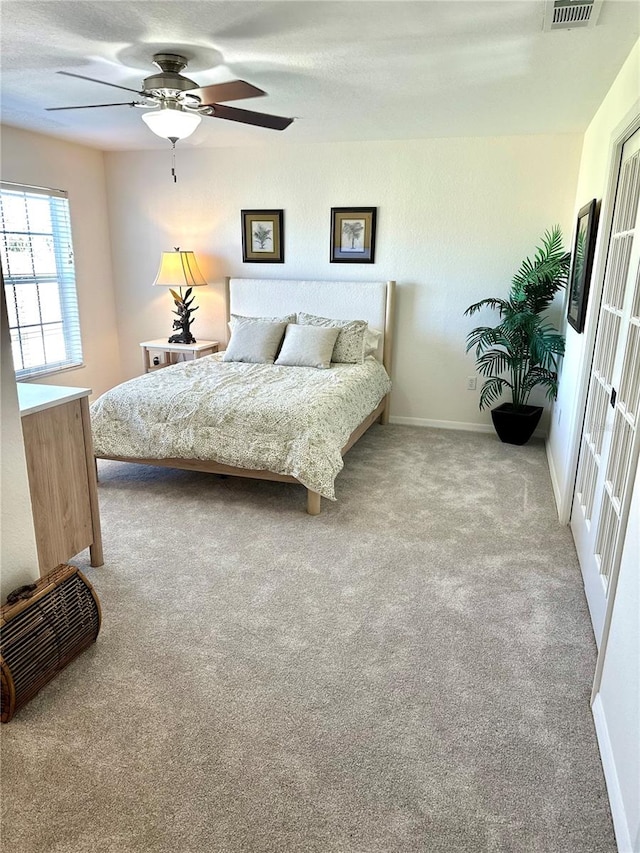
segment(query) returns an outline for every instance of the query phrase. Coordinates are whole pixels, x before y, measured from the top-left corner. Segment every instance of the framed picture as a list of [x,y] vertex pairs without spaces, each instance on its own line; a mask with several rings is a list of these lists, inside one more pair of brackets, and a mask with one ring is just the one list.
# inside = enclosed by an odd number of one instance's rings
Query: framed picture
[[568,297],[567,318],[570,325],[580,334],[583,330],[588,300],[588,296],[597,228],[597,201],[593,199],[579,210],[568,287]]
[[330,263],[374,263],[376,226],[376,207],[363,208],[349,208],[341,207],[331,209]]
[[243,263],[284,263],[284,237],[283,210],[241,210]]

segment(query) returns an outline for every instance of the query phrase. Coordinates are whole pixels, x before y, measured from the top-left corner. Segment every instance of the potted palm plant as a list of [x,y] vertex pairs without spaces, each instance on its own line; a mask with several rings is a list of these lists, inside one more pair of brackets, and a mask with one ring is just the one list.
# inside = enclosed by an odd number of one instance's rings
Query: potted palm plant
[[477,370],[485,379],[480,393],[479,408],[483,409],[498,401],[505,391],[511,391],[511,400],[492,409],[492,419],[499,438],[504,442],[521,445],[530,439],[541,417],[543,407],[528,405],[530,394],[538,386],[545,388],[548,400],[556,400],[558,387],[558,360],[564,352],[564,338],[544,316],[557,292],[567,285],[571,254],[565,252],[560,228],[555,226],[545,233],[533,259],[526,258],[513,278],[509,299],[487,298],[473,304],[465,311],[465,315],[472,315],[486,307],[499,311],[500,323],[495,327],[476,327],[467,335],[467,352],[475,348]]

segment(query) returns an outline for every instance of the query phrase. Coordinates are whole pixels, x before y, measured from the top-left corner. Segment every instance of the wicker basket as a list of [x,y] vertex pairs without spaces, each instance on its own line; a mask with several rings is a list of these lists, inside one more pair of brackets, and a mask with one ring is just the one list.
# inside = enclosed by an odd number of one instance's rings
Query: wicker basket
[[0,651],[1,723],[9,722],[17,711],[35,696],[40,689],[96,639],[100,629],[101,619],[100,603],[91,585],[77,568],[69,565],[60,565],[52,572],[38,581],[25,599],[3,606],[0,610]]

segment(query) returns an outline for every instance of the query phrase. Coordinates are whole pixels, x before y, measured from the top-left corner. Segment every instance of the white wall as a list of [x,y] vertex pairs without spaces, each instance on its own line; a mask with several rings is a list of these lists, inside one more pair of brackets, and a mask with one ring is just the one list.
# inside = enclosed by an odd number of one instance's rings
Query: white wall
[[1,525],[0,548],[0,602],[4,602],[6,595],[15,588],[38,579],[39,575],[38,562],[20,416],[13,367],[4,293],[4,289],[0,287],[0,366],[1,370],[0,395],[1,440],[0,445],[0,513]]
[[[177,246],[194,250],[213,286],[196,291],[200,308],[193,330],[196,338],[217,339],[223,335],[222,279],[225,275],[325,279],[397,279],[399,288],[392,416],[464,424],[489,424],[489,414],[477,411],[478,393],[466,391],[466,377],[474,373],[473,358],[465,355],[465,334],[484,319],[462,317],[467,305],[485,296],[507,294],[512,276],[525,255],[532,254],[544,230],[558,222],[568,236],[572,222],[581,136],[561,135],[299,145],[271,142],[267,148],[205,149],[177,144],[177,185],[170,176],[170,151],[106,153],[107,181],[119,331],[125,377],[140,373],[139,341],[170,333],[171,303],[165,288],[152,288],[161,251]],[[349,205],[378,206],[377,262],[373,265],[329,264],[330,207]],[[285,217],[285,264],[242,264],[240,209],[283,208]]]
[[110,241],[108,227],[103,152],[38,134],[5,126],[1,129],[0,172],[2,180],[69,191],[69,198],[84,361],[85,367],[62,372],[37,381],[49,384],[92,388],[95,396],[120,381],[121,369],[116,320],[116,310],[111,270]]
[[[580,430],[583,416],[579,396],[580,379],[587,359],[591,358],[591,350],[586,351],[587,341],[592,337],[599,309],[598,299],[590,297],[583,334],[577,334],[565,321],[566,347],[557,402],[554,407],[547,448],[557,501],[562,504],[572,492],[575,469],[574,441]],[[640,42],[637,42],[585,133],[576,196],[574,203],[574,221],[580,208],[593,198],[601,200],[606,190],[612,143],[612,134],[636,103],[640,94]],[[597,290],[595,277],[604,260],[608,236],[601,222],[598,232],[594,262],[594,278],[591,289]]]

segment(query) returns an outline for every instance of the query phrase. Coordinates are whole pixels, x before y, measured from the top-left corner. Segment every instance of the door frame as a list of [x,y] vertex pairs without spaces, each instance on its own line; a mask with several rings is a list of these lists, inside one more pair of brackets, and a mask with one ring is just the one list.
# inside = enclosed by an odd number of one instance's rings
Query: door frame
[[[570,523],[575,487],[591,370],[596,340],[599,314],[603,292],[607,258],[612,230],[615,197],[624,144],[640,127],[640,97],[611,133],[607,174],[607,180],[600,211],[600,227],[596,245],[591,286],[591,299],[588,308],[589,313],[585,325],[585,345],[579,377],[575,406],[574,428],[571,434],[568,451],[569,471],[564,492],[560,497],[558,512],[560,524],[566,525]],[[617,570],[611,578],[611,593],[615,593]],[[605,619],[602,641],[604,642],[608,624]]]

